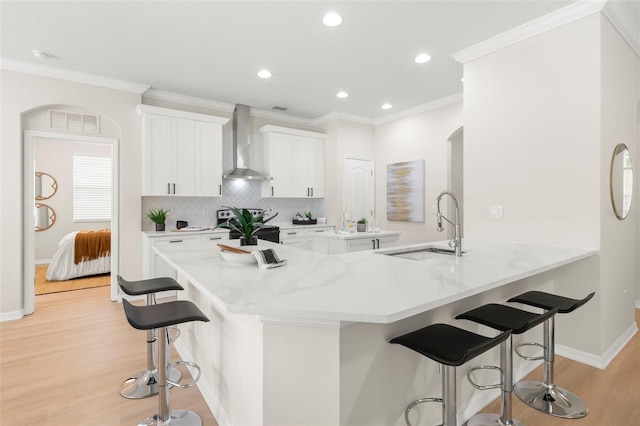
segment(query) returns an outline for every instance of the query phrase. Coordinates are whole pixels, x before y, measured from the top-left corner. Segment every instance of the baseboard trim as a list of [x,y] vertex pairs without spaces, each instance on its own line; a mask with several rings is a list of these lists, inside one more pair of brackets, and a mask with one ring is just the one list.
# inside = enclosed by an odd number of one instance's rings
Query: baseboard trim
[[3,313],[0,314],[0,322],[10,321],[22,319],[24,317],[24,313],[23,310],[17,310],[19,311],[14,311]]
[[[205,376],[201,376],[196,384],[202,396],[212,413],[219,426],[231,426],[231,423],[222,405],[216,395],[211,390],[215,388],[210,384]],[[182,360],[190,360],[194,359],[189,350],[178,339],[174,343],[175,348]]]
[[555,353],[560,356],[597,368],[604,370],[617,355],[638,331],[638,326],[634,321],[616,340],[603,355],[599,356],[562,345],[555,345]]

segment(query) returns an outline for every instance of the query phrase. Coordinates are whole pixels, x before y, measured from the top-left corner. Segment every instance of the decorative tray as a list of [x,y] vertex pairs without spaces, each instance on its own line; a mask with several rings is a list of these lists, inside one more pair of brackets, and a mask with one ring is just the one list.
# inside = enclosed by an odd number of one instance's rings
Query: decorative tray
[[302,220],[292,219],[292,224],[295,225],[313,225],[317,224],[317,219],[312,219]]

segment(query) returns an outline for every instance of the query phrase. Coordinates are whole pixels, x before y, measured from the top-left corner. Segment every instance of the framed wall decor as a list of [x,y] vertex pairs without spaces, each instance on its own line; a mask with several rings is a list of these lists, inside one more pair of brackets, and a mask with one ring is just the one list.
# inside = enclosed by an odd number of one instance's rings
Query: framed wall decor
[[387,220],[394,221],[425,222],[424,198],[425,182],[425,160],[417,160],[406,162],[396,163],[387,165]]

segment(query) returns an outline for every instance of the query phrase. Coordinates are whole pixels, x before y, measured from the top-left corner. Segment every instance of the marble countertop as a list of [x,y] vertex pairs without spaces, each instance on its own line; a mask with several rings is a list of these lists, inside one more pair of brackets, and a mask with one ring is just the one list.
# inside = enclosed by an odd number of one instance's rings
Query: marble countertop
[[372,238],[390,236],[398,236],[402,234],[401,232],[391,231],[386,231],[382,230],[376,233],[370,232],[348,232],[340,231],[319,233],[316,237],[323,238],[339,239],[344,240],[355,239]]
[[[210,301],[228,312],[255,315],[298,323],[349,322],[390,323],[427,311],[596,254],[596,250],[498,242],[463,240],[463,257],[439,255],[420,261],[385,255],[380,253],[400,248],[358,252],[336,255],[328,255],[262,241],[259,246],[274,249],[279,257],[287,260],[288,264],[279,268],[264,270],[254,265],[237,265],[226,262],[215,247],[199,244],[188,247],[155,247],[156,252],[190,282],[211,295]],[[419,244],[404,247],[434,246],[447,247],[447,241]]]

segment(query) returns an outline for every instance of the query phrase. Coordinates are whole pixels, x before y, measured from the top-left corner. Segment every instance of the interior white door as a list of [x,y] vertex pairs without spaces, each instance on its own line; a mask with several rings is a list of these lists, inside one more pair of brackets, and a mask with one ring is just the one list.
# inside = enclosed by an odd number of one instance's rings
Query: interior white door
[[369,221],[373,220],[374,214],[374,178],[373,173],[374,167],[373,160],[367,159],[352,158],[346,157],[344,165],[344,212],[351,217],[352,220],[358,220],[364,217]]

